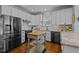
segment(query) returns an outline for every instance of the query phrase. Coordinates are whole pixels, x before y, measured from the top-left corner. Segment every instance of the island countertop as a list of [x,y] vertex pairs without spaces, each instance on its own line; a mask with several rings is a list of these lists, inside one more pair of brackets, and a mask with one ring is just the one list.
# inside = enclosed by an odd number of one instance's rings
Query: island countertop
[[79,47],[79,39],[78,41],[79,37],[79,33],[71,32],[62,32],[61,35],[61,44],[64,45],[62,44],[67,45]]
[[28,35],[40,35],[44,34],[44,33],[40,31],[36,31],[34,32],[29,32]]

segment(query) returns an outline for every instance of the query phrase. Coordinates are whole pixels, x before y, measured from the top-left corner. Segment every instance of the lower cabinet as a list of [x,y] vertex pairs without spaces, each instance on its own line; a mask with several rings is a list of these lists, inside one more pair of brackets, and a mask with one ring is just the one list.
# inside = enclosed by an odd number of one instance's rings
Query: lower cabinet
[[46,41],[50,41],[56,43],[60,43],[60,37],[61,39],[60,34],[60,32],[52,31],[47,31],[46,34]]
[[25,31],[25,41],[27,41],[28,40],[27,33],[32,32],[32,30],[29,30]]
[[60,45],[60,32],[56,32],[52,31],[51,34],[51,41],[55,43],[59,43]]
[[21,43],[24,43],[25,41],[25,31],[22,31],[21,39]]
[[51,41],[51,31],[46,31],[46,41]]

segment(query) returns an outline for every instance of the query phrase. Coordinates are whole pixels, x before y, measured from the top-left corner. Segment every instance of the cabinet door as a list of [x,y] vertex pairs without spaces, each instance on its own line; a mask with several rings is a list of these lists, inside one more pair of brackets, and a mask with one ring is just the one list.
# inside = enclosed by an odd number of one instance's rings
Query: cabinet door
[[56,13],[56,25],[59,25],[60,23],[60,12],[58,10]]
[[66,23],[65,22],[65,18],[64,11],[58,11],[58,16],[57,14],[58,18],[58,22],[57,20],[58,25]]
[[55,12],[53,12],[52,15],[52,25],[55,25]]
[[12,8],[12,16],[17,17],[18,17],[18,10],[16,8]]
[[66,22],[66,24],[72,24],[72,12],[70,11],[69,13],[68,10],[65,14]]
[[31,20],[31,25],[40,25],[41,15],[35,15],[37,16],[31,15],[30,16],[28,20]]
[[25,31],[22,31],[21,39],[21,43],[24,43],[25,39]]
[[[64,23],[68,24],[72,24],[72,8],[68,8],[70,9],[66,9],[57,11],[54,12],[54,15],[51,16],[53,16],[52,20],[54,18],[55,20],[55,24],[57,25],[62,24],[66,24]],[[52,21],[52,22],[53,22],[54,21]]]
[[0,16],[0,35],[3,35],[3,16]]
[[46,39],[47,41],[51,41],[51,32],[47,31],[46,34]]
[[2,13],[1,11],[2,14],[11,16],[12,14],[12,10],[11,6],[2,6]]

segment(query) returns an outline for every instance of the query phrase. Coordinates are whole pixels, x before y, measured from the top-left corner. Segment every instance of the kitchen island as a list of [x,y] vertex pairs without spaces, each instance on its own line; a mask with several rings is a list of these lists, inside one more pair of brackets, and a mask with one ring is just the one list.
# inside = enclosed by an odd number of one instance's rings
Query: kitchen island
[[61,40],[62,52],[67,53],[67,52],[70,53],[79,53],[79,33],[73,32],[62,32],[61,35]]
[[[39,31],[34,31],[36,32],[32,32],[28,33],[27,38],[28,36],[28,52],[33,53],[42,53],[45,49],[43,42],[44,44],[44,34],[46,33]],[[30,43],[30,39],[35,39],[35,42],[31,44]],[[34,46],[30,49],[30,45]]]

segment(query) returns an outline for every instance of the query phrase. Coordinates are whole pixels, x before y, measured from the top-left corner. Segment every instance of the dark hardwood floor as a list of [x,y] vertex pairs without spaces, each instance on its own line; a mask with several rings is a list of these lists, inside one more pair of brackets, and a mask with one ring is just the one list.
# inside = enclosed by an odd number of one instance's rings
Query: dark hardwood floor
[[[45,54],[46,53],[57,53],[61,52],[61,45],[59,44],[54,43],[50,42],[47,42],[47,40],[44,44],[46,48]],[[11,53],[26,53],[28,50],[28,46],[26,41],[25,43],[24,43],[21,45],[9,51]]]

